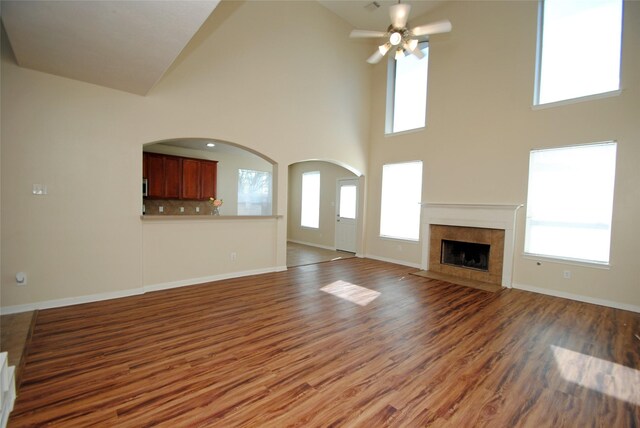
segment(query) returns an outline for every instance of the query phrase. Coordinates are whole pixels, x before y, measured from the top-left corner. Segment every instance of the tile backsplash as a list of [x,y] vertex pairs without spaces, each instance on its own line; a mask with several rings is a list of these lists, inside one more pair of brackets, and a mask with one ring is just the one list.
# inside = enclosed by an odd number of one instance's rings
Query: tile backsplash
[[[211,204],[207,201],[181,200],[146,199],[143,199],[144,209],[143,214],[148,215],[211,215],[212,208]],[[224,216],[224,207],[222,207],[220,211]],[[160,207],[163,207],[163,212],[160,212]],[[200,208],[198,213],[195,208]],[[181,212],[181,207],[184,210]]]

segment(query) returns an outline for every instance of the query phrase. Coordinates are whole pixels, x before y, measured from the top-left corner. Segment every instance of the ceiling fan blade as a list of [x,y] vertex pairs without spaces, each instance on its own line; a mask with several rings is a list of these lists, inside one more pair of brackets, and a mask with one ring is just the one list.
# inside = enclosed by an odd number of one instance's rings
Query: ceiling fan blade
[[402,28],[406,27],[407,22],[409,14],[411,7],[409,4],[403,4],[399,3],[391,6],[389,10],[390,12],[391,23],[394,28]]
[[367,59],[367,62],[371,64],[375,64],[379,62],[384,56],[380,51],[379,49],[376,49],[374,53]]
[[379,31],[361,30],[354,29],[350,34],[351,39],[352,38],[379,38],[384,37],[386,33],[384,32]]
[[403,46],[405,50],[412,53],[414,55],[419,59],[421,59],[425,57],[425,55],[416,43],[416,48],[412,49],[410,44],[406,42]]
[[436,34],[441,33],[450,32],[452,28],[451,22],[447,20],[443,20],[420,26],[415,27],[411,30],[411,34],[415,36],[419,36]]

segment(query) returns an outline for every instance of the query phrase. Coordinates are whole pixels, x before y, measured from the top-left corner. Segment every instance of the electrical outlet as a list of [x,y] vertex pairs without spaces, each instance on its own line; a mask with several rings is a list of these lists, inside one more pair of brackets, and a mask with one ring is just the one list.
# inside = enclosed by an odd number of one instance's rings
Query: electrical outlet
[[162,213],[164,212],[164,210],[163,206],[159,206],[159,212]]
[[231,252],[230,254],[230,258],[233,262],[234,261],[237,259],[237,253],[235,252]]
[[566,279],[570,279],[571,277],[571,271],[569,270],[564,270],[563,273],[563,277]]
[[180,212],[183,213],[184,213],[184,207],[180,207]]
[[196,213],[199,213],[200,211],[200,207],[196,207],[195,210]]
[[18,272],[16,275],[16,284],[22,286],[27,284],[27,277],[26,273],[22,272]]

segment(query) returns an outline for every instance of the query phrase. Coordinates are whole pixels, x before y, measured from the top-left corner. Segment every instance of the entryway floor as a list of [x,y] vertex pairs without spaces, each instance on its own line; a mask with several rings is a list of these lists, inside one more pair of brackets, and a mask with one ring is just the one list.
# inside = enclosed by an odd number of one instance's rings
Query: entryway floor
[[292,242],[287,242],[287,267],[293,267],[319,263],[342,259],[352,258],[356,256],[354,253],[339,251],[335,251],[311,246]]

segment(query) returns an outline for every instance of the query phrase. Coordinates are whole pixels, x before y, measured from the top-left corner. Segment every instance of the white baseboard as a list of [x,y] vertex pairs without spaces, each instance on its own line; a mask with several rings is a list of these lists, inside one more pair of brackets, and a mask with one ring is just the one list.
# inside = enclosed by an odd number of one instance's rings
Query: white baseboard
[[608,307],[625,310],[633,312],[640,313],[640,306],[632,305],[624,303],[575,294],[556,290],[537,287],[523,284],[513,283],[512,288],[516,289],[563,298],[588,303]]
[[61,307],[107,300],[143,294],[145,289],[141,288],[129,289],[111,292],[88,295],[44,301],[20,305],[1,307],[0,312],[2,315],[18,313],[30,311]]
[[74,297],[44,301],[20,305],[1,307],[0,312],[2,315],[61,307],[94,302],[138,295],[149,292],[181,287],[228,279],[287,270],[286,266],[279,266],[275,267],[265,268],[247,271],[233,272],[225,274],[189,279],[143,286],[138,288]]
[[229,279],[262,274],[266,273],[277,272],[280,267],[276,267],[274,268],[267,268],[222,274],[176,281],[143,286],[144,293],[182,287]]
[[419,269],[421,268],[420,263],[413,263],[402,260],[399,260],[388,258],[377,256],[376,255],[366,254],[363,258],[368,258],[376,260],[381,261],[397,264],[414,268]]
[[295,240],[288,239],[287,242],[309,246],[324,249],[333,251],[337,251],[335,247],[327,246],[314,243],[307,242]]

